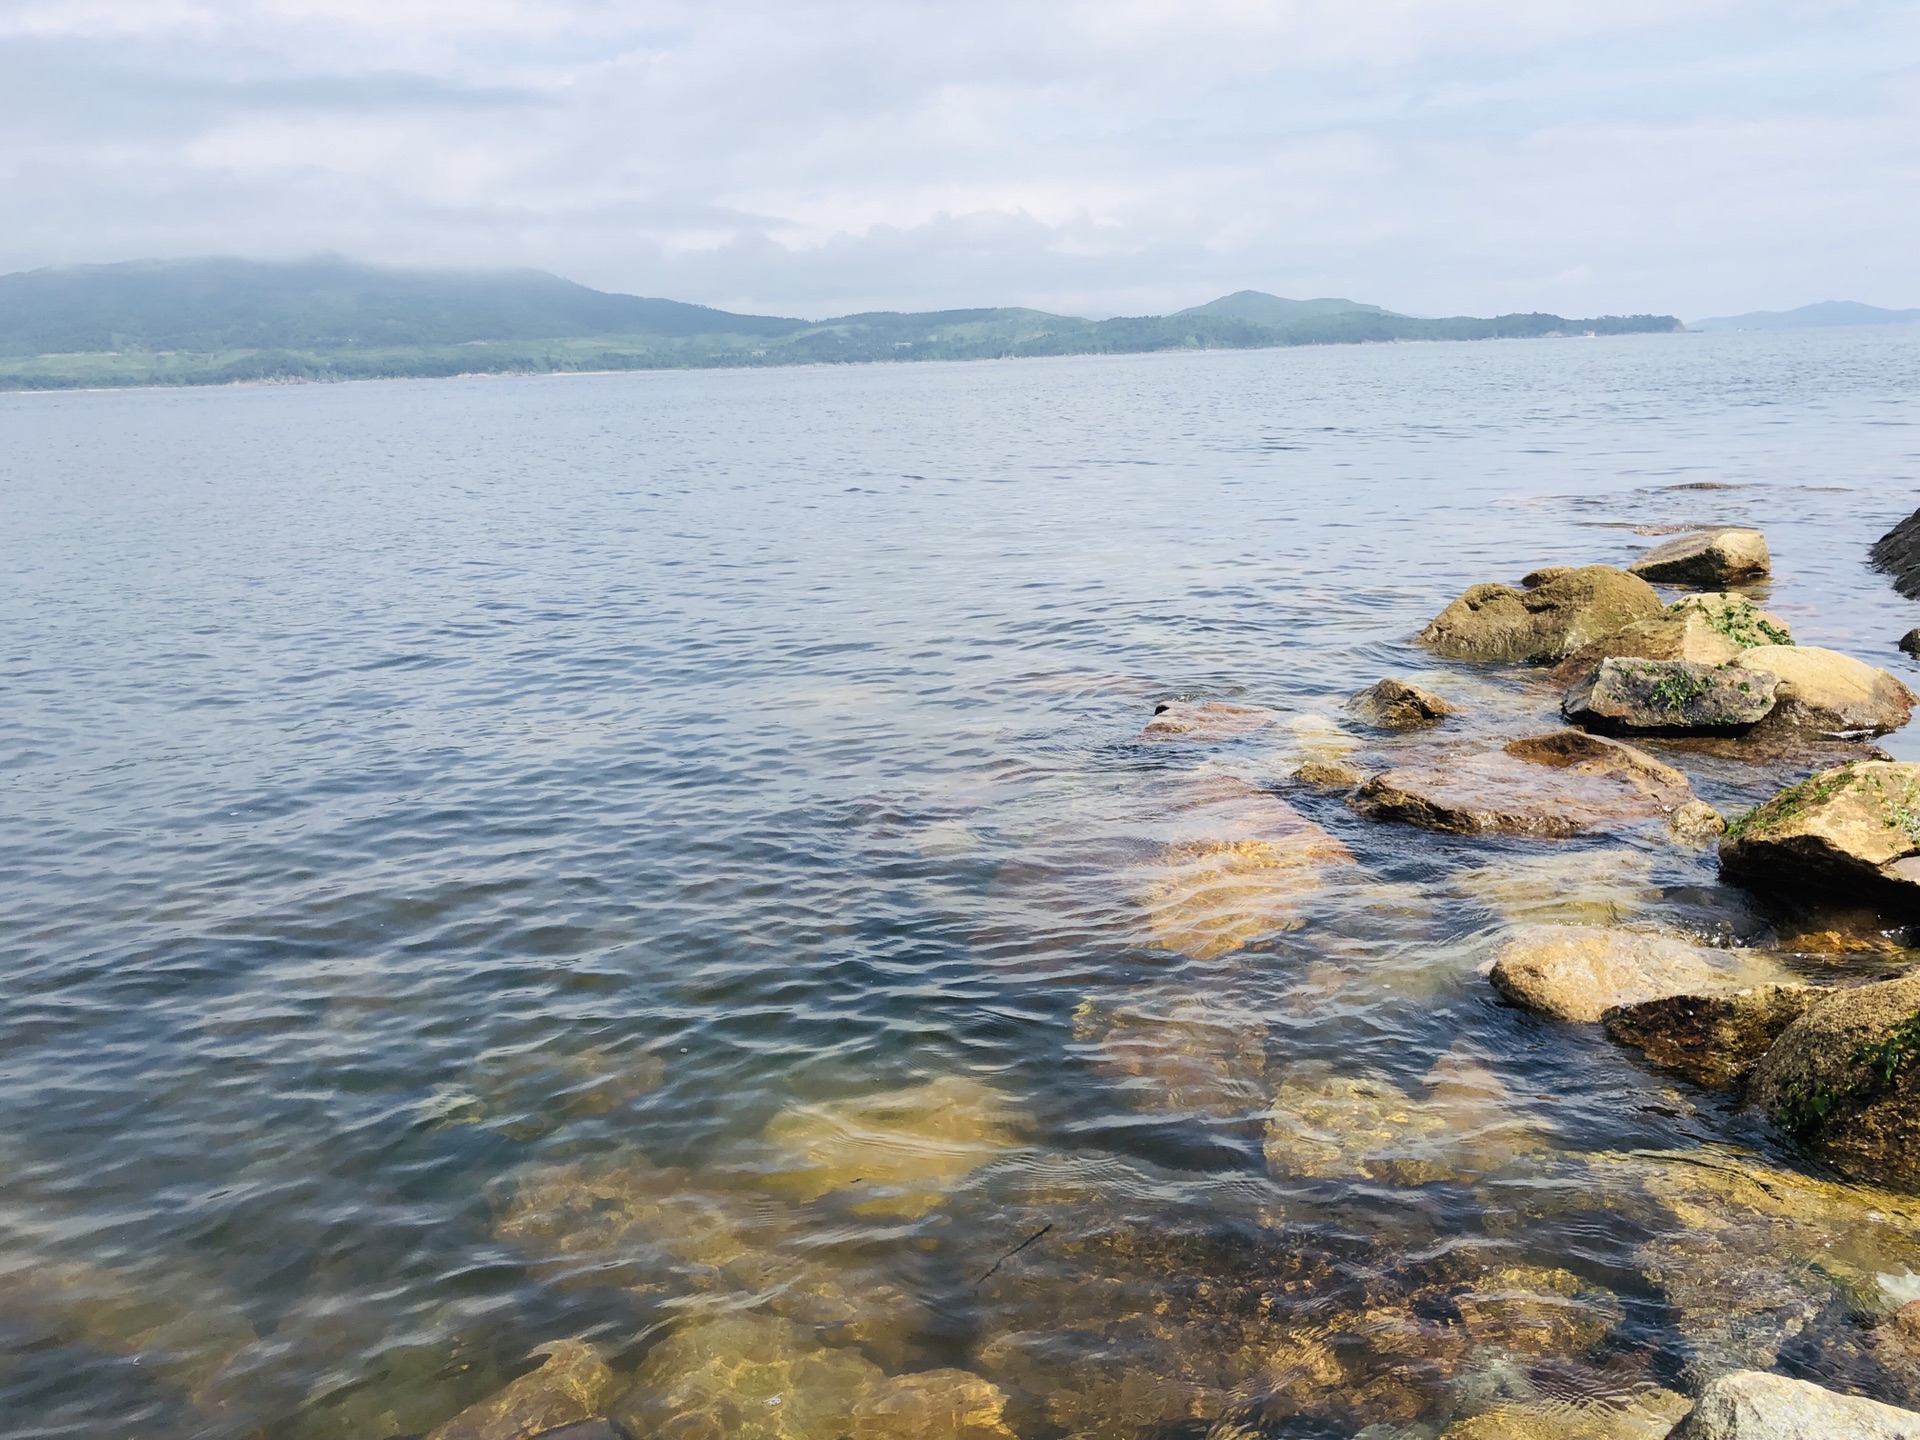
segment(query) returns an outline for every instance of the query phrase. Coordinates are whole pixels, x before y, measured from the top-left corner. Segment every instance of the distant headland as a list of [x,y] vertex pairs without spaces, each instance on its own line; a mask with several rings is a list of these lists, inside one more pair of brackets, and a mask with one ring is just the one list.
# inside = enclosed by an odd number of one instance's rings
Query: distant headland
[[873,312],[820,320],[737,314],[692,304],[602,292],[533,270],[479,272],[393,269],[331,259],[284,264],[208,258],[45,269],[0,276],[0,390],[748,366],[1146,352],[1150,351],[1669,332],[1684,328],[1673,316],[1639,315],[1572,319],[1544,313],[1422,319],[1343,299],[1289,300],[1249,289],[1170,315],[1090,320],[1020,307],[914,313]]

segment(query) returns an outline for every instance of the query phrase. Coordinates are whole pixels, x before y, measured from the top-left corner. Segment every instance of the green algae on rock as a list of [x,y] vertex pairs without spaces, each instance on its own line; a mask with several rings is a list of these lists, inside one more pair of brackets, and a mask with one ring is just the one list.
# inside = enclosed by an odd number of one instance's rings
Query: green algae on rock
[[1905,977],[1833,992],[1787,1027],[1756,1066],[1749,1097],[1798,1140],[1844,1175],[1910,1191],[1920,1191],[1920,971]]
[[1555,568],[1529,574],[1520,590],[1499,584],[1475,584],[1450,604],[1421,632],[1419,639],[1447,658],[1510,663],[1553,662],[1632,622],[1661,614],[1665,607],[1647,582],[1613,567],[1596,565],[1577,569]]
[[1732,662],[1746,649],[1759,646],[1794,644],[1790,630],[1783,620],[1754,606],[1746,597],[1721,593],[1686,596],[1657,615],[1636,620],[1582,647],[1561,661],[1552,673],[1555,683],[1568,686],[1584,678],[1605,658],[1635,658],[1651,660],[1678,660],[1715,667]]
[[541,1367],[513,1381],[497,1394],[475,1404],[434,1429],[426,1440],[523,1440],[582,1421],[601,1418],[615,1383],[614,1374],[594,1346],[574,1338],[554,1342],[535,1352],[547,1356]]
[[1920,912],[1920,763],[1869,760],[1855,762],[1821,772],[1787,789],[1731,822],[1719,849],[1722,873],[1738,883],[1779,889],[1790,894],[1840,897]]
[[1588,677],[1567,690],[1561,709],[1568,720],[1598,731],[1647,734],[1744,733],[1773,710],[1777,677],[1737,666],[1707,666],[1679,660],[1603,659]]

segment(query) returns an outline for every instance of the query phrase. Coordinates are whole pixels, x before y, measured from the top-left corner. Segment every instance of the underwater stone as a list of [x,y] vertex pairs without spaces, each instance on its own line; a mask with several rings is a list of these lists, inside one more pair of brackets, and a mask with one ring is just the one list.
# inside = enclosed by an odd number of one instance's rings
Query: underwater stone
[[1153,717],[1141,732],[1140,738],[1151,740],[1174,739],[1197,742],[1224,741],[1254,733],[1273,723],[1277,717],[1275,711],[1215,701],[1203,703],[1172,701],[1157,706]]
[[851,1440],[1016,1440],[1004,1419],[1006,1397],[998,1387],[967,1370],[940,1369],[887,1378],[871,1385],[857,1401],[852,1412]]
[[472,1406],[430,1432],[426,1440],[525,1440],[603,1416],[605,1403],[614,1384],[613,1374],[595,1347],[576,1339],[556,1341],[537,1352],[548,1356],[540,1368],[515,1380],[495,1395]]

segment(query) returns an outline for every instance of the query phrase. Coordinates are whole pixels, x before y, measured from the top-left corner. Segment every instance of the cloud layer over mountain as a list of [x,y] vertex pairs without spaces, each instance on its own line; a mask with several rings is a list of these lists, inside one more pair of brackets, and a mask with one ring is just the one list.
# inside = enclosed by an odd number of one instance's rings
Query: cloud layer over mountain
[[1341,294],[1416,313],[1651,310],[1697,315],[1847,296],[1894,307],[1915,303],[1914,234],[1920,234],[1920,8],[1870,0],[1568,0],[1179,0],[945,4],[896,0],[0,0],[0,191],[8,200],[0,269],[149,255],[338,253],[406,264],[537,265],[597,286],[779,314],[1012,303],[1089,314],[1163,312],[1247,286],[1290,295]]

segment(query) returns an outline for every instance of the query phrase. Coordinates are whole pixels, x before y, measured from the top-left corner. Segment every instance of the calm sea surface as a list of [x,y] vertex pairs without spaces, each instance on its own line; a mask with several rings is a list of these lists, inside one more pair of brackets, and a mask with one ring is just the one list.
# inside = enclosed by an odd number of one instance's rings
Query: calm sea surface
[[[1916,1257],[1864,1250],[1814,1285],[1781,1217],[1746,1230],[1685,1188],[1699,1161],[1807,1170],[1727,1101],[1659,1074],[1590,1031],[1502,1007],[1476,969],[1515,923],[1603,918],[1770,946],[1788,923],[1717,883],[1712,856],[1645,834],[1555,845],[1463,841],[1367,821],[1287,778],[1307,758],[1383,763],[1434,739],[1373,736],[1342,722],[1343,697],[1386,673],[1421,678],[1502,735],[1548,728],[1555,698],[1529,676],[1436,663],[1408,637],[1463,586],[1552,563],[1625,562],[1675,525],[1738,521],[1767,531],[1776,577],[1758,596],[1806,642],[1848,650],[1920,683],[1893,643],[1920,615],[1864,564],[1866,546],[1920,500],[1920,328],[1326,349],[1015,362],[0,397],[0,1434],[379,1438],[424,1433],[532,1367],[537,1346],[584,1335],[638,1391],[615,1412],[681,1436],[835,1440],[835,1399],[897,1374],[957,1366],[1000,1386],[1019,1435],[1427,1436],[1492,1405],[1628,1404],[1742,1358],[1913,1404],[1862,1328]],[[1139,740],[1157,702],[1179,696],[1270,707],[1275,724],[1218,744]],[[1347,847],[1354,862],[1273,877],[1233,867],[1290,806]],[[1765,1316],[1742,1329],[1694,1280],[1766,1247]],[[1722,810],[1769,793],[1780,774],[1666,749]],[[1227,882],[1196,917],[1179,875],[1223,855]]]

